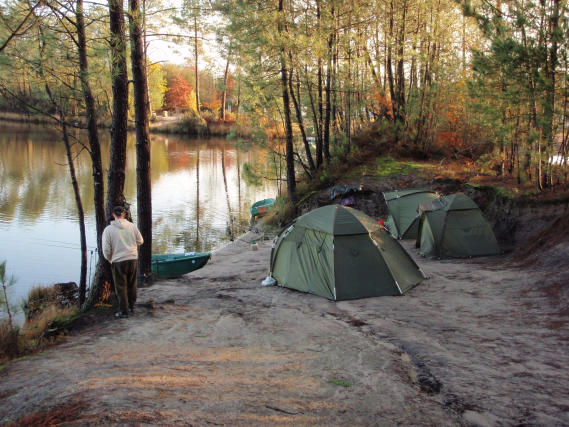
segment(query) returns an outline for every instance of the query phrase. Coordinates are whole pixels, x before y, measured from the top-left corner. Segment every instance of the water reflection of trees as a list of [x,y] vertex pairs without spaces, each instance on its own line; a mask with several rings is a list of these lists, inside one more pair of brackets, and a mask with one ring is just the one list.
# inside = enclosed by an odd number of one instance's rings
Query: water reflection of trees
[[[264,183],[258,188],[239,182],[243,163],[255,160],[262,161],[266,156],[262,151],[239,152],[223,139],[194,140],[177,137],[155,135],[152,139],[151,152],[152,182],[164,191],[172,192],[172,206],[154,206],[154,252],[166,252],[174,249],[189,251],[210,249],[227,239],[225,227],[232,213],[235,218],[237,231],[245,227],[249,218],[249,206],[258,199],[274,195],[274,183]],[[59,218],[75,218],[75,208],[70,181],[65,164],[65,150],[57,134],[45,132],[7,132],[0,133],[0,213],[4,222],[11,222],[17,217],[20,222],[36,222],[43,214],[48,221]],[[92,174],[88,153],[83,152],[76,157],[77,175],[88,221],[94,216]],[[130,138],[127,149],[127,175],[125,185],[125,197],[136,208],[136,167],[134,138]],[[102,152],[105,171],[108,166],[109,150],[108,132],[101,132]],[[183,180],[174,189],[169,184],[176,177]],[[78,134],[79,140],[85,136]]]

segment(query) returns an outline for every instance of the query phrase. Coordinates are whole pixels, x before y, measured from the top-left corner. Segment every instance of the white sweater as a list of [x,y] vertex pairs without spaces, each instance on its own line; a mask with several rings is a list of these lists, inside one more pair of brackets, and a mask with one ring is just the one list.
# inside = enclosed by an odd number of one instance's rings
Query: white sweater
[[143,239],[136,225],[125,219],[119,219],[111,222],[111,224],[105,228],[102,237],[103,254],[106,259],[112,263],[129,260],[134,260],[138,258],[138,252],[137,247],[143,243]]

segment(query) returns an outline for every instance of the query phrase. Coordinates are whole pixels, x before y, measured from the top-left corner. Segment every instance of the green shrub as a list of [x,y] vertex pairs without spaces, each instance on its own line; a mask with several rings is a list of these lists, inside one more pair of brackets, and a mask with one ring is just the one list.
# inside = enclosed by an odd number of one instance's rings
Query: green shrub
[[181,120],[178,122],[178,126],[181,131],[186,134],[200,136],[207,135],[208,131],[207,123],[204,118],[199,116],[197,113],[192,110],[188,111],[190,112],[185,113]]

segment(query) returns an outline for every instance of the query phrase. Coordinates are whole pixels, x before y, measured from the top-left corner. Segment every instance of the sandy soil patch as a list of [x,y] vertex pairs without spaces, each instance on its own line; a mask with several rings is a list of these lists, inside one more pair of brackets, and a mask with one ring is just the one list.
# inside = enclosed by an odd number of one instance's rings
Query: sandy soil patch
[[430,278],[403,297],[384,297],[334,303],[321,298],[277,287],[261,287],[260,282],[267,275],[271,241],[263,241],[259,251],[252,251],[247,241],[259,236],[247,235],[215,254],[207,266],[178,280],[164,281],[140,290],[136,315],[124,320],[110,319],[71,338],[67,343],[35,356],[9,364],[0,374],[0,422],[4,424],[30,414],[37,420],[51,417],[67,425],[387,425],[565,425],[569,424],[569,336],[567,302],[543,290],[546,271],[511,268],[505,259],[488,258],[454,261],[437,261],[418,257],[410,242],[403,244]]

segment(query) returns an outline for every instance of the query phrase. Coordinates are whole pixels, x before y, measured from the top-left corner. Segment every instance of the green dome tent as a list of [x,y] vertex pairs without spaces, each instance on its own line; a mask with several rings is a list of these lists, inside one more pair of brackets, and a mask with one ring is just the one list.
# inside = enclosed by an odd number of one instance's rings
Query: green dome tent
[[439,197],[436,192],[430,190],[418,189],[387,192],[383,193],[388,208],[389,214],[386,225],[392,236],[398,239],[416,239],[418,230],[419,217],[417,213],[417,209],[420,204],[431,201]]
[[374,219],[357,210],[339,205],[331,205],[316,209],[298,218],[295,222],[280,233],[272,249],[270,267],[272,275],[281,286],[315,294],[335,301],[368,297],[394,295],[401,295],[424,279],[420,269],[395,239],[390,236]]
[[459,193],[443,197],[420,205],[419,210],[421,217],[416,245],[422,255],[441,258],[454,257],[467,257],[500,254],[500,250],[495,236],[490,226],[483,216],[481,211],[474,201],[464,194]]

